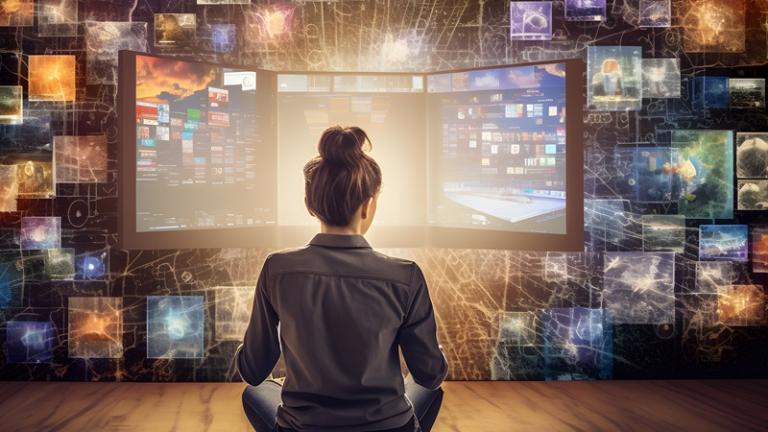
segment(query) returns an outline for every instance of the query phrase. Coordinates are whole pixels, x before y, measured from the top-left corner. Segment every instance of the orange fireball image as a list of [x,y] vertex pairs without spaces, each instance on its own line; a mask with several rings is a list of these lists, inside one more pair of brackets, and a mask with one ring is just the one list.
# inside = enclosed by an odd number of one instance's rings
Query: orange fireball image
[[29,99],[39,101],[71,101],[75,100],[75,57],[71,55],[31,55],[29,58]]

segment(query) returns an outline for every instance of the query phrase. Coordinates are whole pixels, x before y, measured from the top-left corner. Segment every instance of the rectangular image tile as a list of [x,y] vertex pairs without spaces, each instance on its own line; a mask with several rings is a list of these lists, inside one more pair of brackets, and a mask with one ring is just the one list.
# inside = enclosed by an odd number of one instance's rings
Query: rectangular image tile
[[216,339],[220,341],[225,340],[242,340],[249,323],[255,290],[254,286],[222,286],[213,288],[216,293],[215,312],[216,316],[215,325]]
[[718,288],[718,305],[717,309],[719,322],[727,326],[760,326],[765,324],[765,294],[761,285],[729,285],[727,286],[722,286]]
[[606,323],[605,309],[574,308],[557,308],[544,311],[543,315],[544,327],[543,331],[545,364],[545,379],[550,380],[605,379],[612,377],[612,337],[611,326]]
[[18,125],[23,123],[23,90],[21,86],[0,86],[0,124]]
[[607,318],[614,324],[674,324],[675,299],[674,292],[674,283],[675,257],[674,253],[657,252],[653,253],[629,252],[607,252],[604,256],[603,294],[604,306],[608,314]]
[[671,251],[679,253],[683,253],[685,249],[686,239],[686,226],[684,217],[677,215],[642,215],[642,223],[643,247],[644,251]]
[[639,23],[640,27],[671,27],[671,0],[640,0],[639,7],[639,14],[640,12]]
[[147,301],[147,358],[201,358],[205,357],[204,334],[204,296],[148,296]]
[[652,58],[642,60],[643,70],[643,98],[679,98],[681,95],[681,74],[679,66],[679,60],[675,58]]
[[701,225],[699,228],[699,260],[721,260],[739,262],[746,262],[748,258],[748,225]]
[[6,332],[5,349],[7,353],[7,361],[10,363],[49,363],[53,358],[53,349],[57,343],[57,339],[53,323],[49,321],[19,320],[11,320],[6,323]]
[[512,1],[510,4],[510,21],[511,25],[510,36],[512,40],[552,40],[552,1]]
[[17,211],[17,201],[19,186],[17,167],[17,165],[0,165],[0,212],[13,212]]
[[75,56],[71,55],[29,55],[29,79],[28,96],[30,101],[75,101],[75,77],[76,71]]
[[676,159],[673,164],[680,181],[681,196],[678,202],[678,212],[687,218],[712,219],[729,219],[733,217],[733,190],[734,186],[733,153],[733,131],[701,130],[674,130],[672,134],[672,145]]
[[76,358],[120,358],[123,354],[123,322],[122,297],[70,297],[68,307],[69,321],[68,336],[69,357]]
[[752,241],[751,245],[752,249],[752,271],[755,273],[768,273],[768,226],[761,226],[752,228]]
[[57,183],[105,183],[107,179],[107,144],[105,135],[94,135],[90,136],[54,136],[54,148]]
[[55,249],[61,247],[61,219],[58,217],[24,217],[21,221],[20,246],[22,250],[36,250]]
[[762,78],[758,79],[753,78],[741,79],[729,78],[729,96],[731,109],[760,109],[765,107],[765,79]]
[[565,0],[565,18],[569,21],[601,21],[605,19],[606,7],[606,0]]
[[736,135],[736,161],[737,171],[736,173],[738,178],[757,178],[768,179],[768,133],[764,132],[738,132]]
[[592,111],[614,111],[639,110],[642,106],[643,77],[642,72],[642,51],[641,47],[625,46],[589,46],[587,53],[587,75],[588,81],[587,108]]
[[737,181],[737,209],[743,211],[764,211],[768,210],[768,180],[751,179],[749,180],[741,179]]

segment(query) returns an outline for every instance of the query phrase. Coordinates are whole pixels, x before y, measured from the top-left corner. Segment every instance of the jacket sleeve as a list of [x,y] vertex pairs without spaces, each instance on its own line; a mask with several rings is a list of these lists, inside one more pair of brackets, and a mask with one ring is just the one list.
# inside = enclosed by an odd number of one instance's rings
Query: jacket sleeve
[[270,302],[267,293],[269,258],[267,258],[260,274],[255,291],[252,311],[249,324],[246,331],[243,342],[236,352],[236,362],[238,370],[243,380],[251,385],[258,385],[268,377],[280,356],[280,350],[278,330],[279,317]]
[[414,264],[411,288],[414,293],[405,319],[398,333],[398,342],[409,370],[415,382],[423,387],[430,389],[438,388],[447,375],[448,367],[446,359],[440,348],[437,339],[434,311],[423,274],[418,265]]

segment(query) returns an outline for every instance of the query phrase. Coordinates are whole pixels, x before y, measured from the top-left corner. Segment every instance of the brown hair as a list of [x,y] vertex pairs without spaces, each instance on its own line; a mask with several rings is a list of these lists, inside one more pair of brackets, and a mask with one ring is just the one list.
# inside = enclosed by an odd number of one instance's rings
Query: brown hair
[[306,203],[308,209],[324,223],[331,226],[348,226],[353,215],[364,201],[374,196],[379,191],[382,180],[381,170],[376,161],[365,153],[371,149],[371,144],[365,131],[358,127],[346,127],[334,126],[325,130],[318,141],[319,156],[313,158],[304,167]]

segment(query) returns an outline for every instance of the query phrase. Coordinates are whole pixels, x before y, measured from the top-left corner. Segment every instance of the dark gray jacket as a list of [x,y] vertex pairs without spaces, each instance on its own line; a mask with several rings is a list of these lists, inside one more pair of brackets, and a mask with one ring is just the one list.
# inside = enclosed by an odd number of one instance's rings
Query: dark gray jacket
[[434,313],[424,277],[418,265],[411,261],[386,256],[373,250],[362,236],[319,234],[304,248],[271,254],[265,262],[257,284],[251,318],[241,350],[237,353],[237,364],[242,378],[251,385],[259,385],[270,373],[283,351],[287,374],[277,418],[280,427],[316,431],[363,431],[393,429],[404,425],[414,416],[413,410],[405,395],[398,354],[399,346],[415,382],[430,389],[438,388],[447,374],[447,361],[438,346]]

